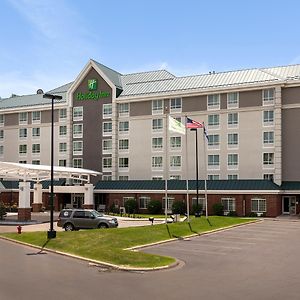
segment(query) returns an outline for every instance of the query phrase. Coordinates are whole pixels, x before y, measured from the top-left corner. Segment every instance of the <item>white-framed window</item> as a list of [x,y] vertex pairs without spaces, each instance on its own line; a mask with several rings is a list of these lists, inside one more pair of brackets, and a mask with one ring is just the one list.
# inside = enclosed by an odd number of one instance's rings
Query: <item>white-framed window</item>
[[128,150],[129,148],[129,140],[127,139],[120,139],[119,142],[119,150]]
[[40,165],[40,160],[32,160],[32,164],[35,165]]
[[32,144],[32,154],[40,154],[40,144]]
[[33,138],[37,138],[40,137],[40,128],[39,127],[36,127],[32,128],[32,136]]
[[83,160],[80,158],[74,158],[73,161],[73,167],[76,168],[82,168],[83,166]]
[[103,152],[110,152],[112,149],[112,140],[110,139],[106,139],[104,140],[103,141]]
[[73,107],[73,121],[82,121],[83,119],[83,107],[81,106],[77,107]]
[[103,136],[108,136],[112,134],[112,122],[103,122]]
[[112,116],[112,104],[103,104],[103,119],[107,118],[111,118]]
[[266,131],[268,132],[263,132],[263,144],[266,146],[272,146],[274,143],[274,131]]
[[230,108],[238,108],[239,106],[239,93],[237,92],[232,92],[227,94],[227,106],[228,110]]
[[182,108],[182,99],[180,98],[174,98],[170,99],[170,113],[179,112],[181,112]]
[[202,211],[205,211],[206,209],[206,202],[204,197],[199,197],[198,195],[198,200],[197,202],[197,197],[193,197],[192,200],[192,206],[194,206],[198,204],[199,205],[202,207]]
[[67,126],[63,125],[64,126],[59,126],[59,136],[62,137],[67,135]]
[[120,158],[119,159],[119,168],[128,168],[129,166],[129,158],[127,157],[122,157]]
[[154,175],[156,176],[152,176],[152,180],[163,180],[163,176],[159,175]]
[[228,128],[236,128],[238,125],[238,113],[228,113],[227,124],[228,124]]
[[219,114],[211,114],[213,115],[208,115],[208,126],[210,129],[219,128],[220,122],[220,118]]
[[268,166],[273,166],[274,164],[274,153],[263,153],[263,165]]
[[161,137],[156,137],[152,138],[152,149],[155,150],[159,150],[163,149],[163,138]]
[[180,168],[181,166],[181,156],[177,155],[178,156],[170,156],[170,167],[173,168]]
[[227,137],[228,148],[237,148],[238,144],[238,133],[229,133]]
[[27,162],[26,160],[19,160],[19,163],[24,164],[28,163]]
[[73,155],[82,155],[83,153],[83,142],[81,141],[73,141]]
[[27,137],[27,128],[20,128],[19,131],[19,138],[22,139],[26,139]]
[[263,105],[272,105],[274,104],[275,94],[275,89],[273,88],[269,88],[271,89],[266,89],[262,90],[262,93]]
[[163,166],[163,157],[161,156],[156,156],[152,157],[152,168],[160,168],[160,170]]
[[169,176],[170,180],[181,180],[181,176],[179,175],[173,175],[175,174]]
[[102,178],[103,181],[112,181],[112,175],[103,175]]
[[120,181],[128,181],[129,180],[129,176],[127,175],[120,175],[119,178]]
[[41,121],[41,111],[32,111],[32,123],[40,123]]
[[60,153],[64,153],[67,152],[67,143],[63,142],[64,143],[59,143],[59,151]]
[[0,145],[0,156],[3,156],[4,152],[4,146],[2,145]]
[[220,163],[220,158],[218,154],[211,154],[213,155],[208,155],[208,167],[211,168],[219,167]]
[[207,109],[210,110],[220,109],[220,94],[211,94],[213,95],[208,95],[207,98]]
[[264,126],[272,126],[274,123],[274,111],[272,110],[265,110],[267,111],[263,111],[263,122]]
[[152,100],[152,115],[163,114],[163,100],[159,99],[161,100]]
[[211,149],[217,149],[219,148],[220,140],[219,134],[210,134],[212,135],[208,135],[208,148]]
[[0,114],[0,126],[4,126],[4,121],[5,119],[4,114]]
[[112,158],[110,157],[105,157],[102,159],[102,163],[103,169],[111,169],[112,167]]
[[251,212],[262,213],[266,212],[267,207],[266,206],[266,199],[258,198],[254,198],[252,199],[251,200]]
[[152,122],[152,130],[155,132],[164,130],[163,129],[163,119],[153,119]]
[[177,136],[175,137],[170,137],[170,148],[174,150],[175,149],[181,149],[181,137]]
[[26,155],[27,153],[27,145],[26,144],[23,144],[19,145],[19,155],[22,156]]
[[83,124],[73,124],[73,138],[82,138],[83,134]]
[[208,174],[208,180],[219,180],[220,179],[220,175],[218,174]]
[[236,203],[235,198],[229,197],[225,197],[227,198],[221,198],[221,202],[223,206],[224,212],[227,212],[236,211]]
[[238,165],[238,154],[228,154],[227,163],[228,169],[236,169]]
[[166,202],[165,199],[167,198],[163,197],[162,200],[162,209],[165,210],[165,205],[167,201],[167,209],[168,211],[172,210],[172,207],[174,203],[175,199],[172,197],[168,197]]
[[139,197],[139,208],[142,209],[147,209],[148,207],[148,205],[151,200],[152,199],[148,196],[143,196]]
[[66,120],[67,116],[67,109],[65,108],[61,109],[59,109],[59,120],[62,121]]
[[238,174],[228,174],[228,180],[238,180]]
[[263,174],[263,179],[265,180],[269,180],[273,181],[274,179],[274,174],[270,173],[266,173],[268,174]]
[[121,117],[125,117],[129,116],[129,103],[120,103],[118,107],[119,109],[119,116]]
[[4,138],[4,130],[2,130],[4,129],[0,130],[0,140],[2,141]]
[[28,113],[26,112],[20,112],[19,115],[19,123],[20,125],[24,125],[28,123]]
[[64,167],[68,166],[67,165],[67,160],[65,159],[61,159],[58,161],[58,165]]
[[120,121],[119,124],[119,133],[127,133],[129,130],[129,121]]

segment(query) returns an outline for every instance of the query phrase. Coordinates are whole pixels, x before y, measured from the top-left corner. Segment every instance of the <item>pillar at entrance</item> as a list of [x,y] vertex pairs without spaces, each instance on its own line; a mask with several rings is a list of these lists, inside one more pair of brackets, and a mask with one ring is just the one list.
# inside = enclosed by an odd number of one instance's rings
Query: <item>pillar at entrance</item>
[[21,221],[29,221],[31,220],[31,216],[30,197],[30,182],[25,182],[19,182],[19,197],[18,216],[18,220]]
[[94,200],[93,191],[94,187],[93,184],[85,184],[84,187],[84,202],[83,207],[86,209],[93,209],[94,207]]
[[33,202],[32,207],[32,211],[34,212],[38,212],[42,211],[42,184],[38,183],[35,183],[34,186]]

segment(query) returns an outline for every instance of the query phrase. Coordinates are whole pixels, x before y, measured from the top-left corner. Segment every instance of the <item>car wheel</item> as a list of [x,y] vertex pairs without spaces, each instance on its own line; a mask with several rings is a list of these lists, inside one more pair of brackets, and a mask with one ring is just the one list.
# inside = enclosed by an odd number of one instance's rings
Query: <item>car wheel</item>
[[65,231],[73,231],[74,230],[74,226],[70,223],[66,223],[64,227]]
[[98,228],[103,229],[104,228],[108,228],[108,225],[104,223],[100,223],[98,226]]

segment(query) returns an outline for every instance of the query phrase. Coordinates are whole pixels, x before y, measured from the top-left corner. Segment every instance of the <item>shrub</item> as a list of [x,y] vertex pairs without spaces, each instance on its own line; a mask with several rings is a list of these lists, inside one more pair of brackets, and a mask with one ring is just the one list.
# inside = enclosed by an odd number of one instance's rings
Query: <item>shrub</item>
[[133,214],[137,212],[138,204],[136,200],[134,199],[129,199],[124,203],[125,207],[126,213],[131,214]]
[[175,201],[172,206],[172,213],[175,214],[180,214],[182,215],[186,213],[186,206],[184,202],[182,201]]
[[6,208],[3,202],[0,202],[0,220],[3,220],[6,215]]
[[251,212],[249,215],[249,217],[257,217],[257,213],[255,212]]
[[151,200],[148,204],[148,210],[150,214],[160,214],[162,210],[162,203],[158,200]]
[[215,203],[212,208],[213,210],[213,214],[215,215],[220,216],[224,215],[224,207],[222,203]]
[[193,204],[192,207],[192,212],[190,213],[194,214],[198,214],[202,212],[203,208],[201,204]]
[[112,213],[119,213],[119,209],[116,207],[115,203],[112,203],[109,208],[109,212]]
[[227,215],[228,216],[233,217],[237,217],[238,216],[236,211],[229,211]]

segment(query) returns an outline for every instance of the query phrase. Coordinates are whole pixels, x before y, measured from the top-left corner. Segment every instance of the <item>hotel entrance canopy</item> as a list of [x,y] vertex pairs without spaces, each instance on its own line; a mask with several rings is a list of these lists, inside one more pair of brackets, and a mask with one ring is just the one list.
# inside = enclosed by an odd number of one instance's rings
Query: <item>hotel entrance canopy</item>
[[[26,164],[7,162],[0,162],[0,177],[7,179],[19,179],[25,181],[34,181],[38,182],[46,180],[50,180],[51,176],[51,166],[45,165],[40,165]],[[53,171],[53,175],[55,179],[63,178],[68,179],[74,179],[83,181],[90,182],[90,176],[96,176],[102,174],[99,172],[86,169],[68,167],[54,166]]]

